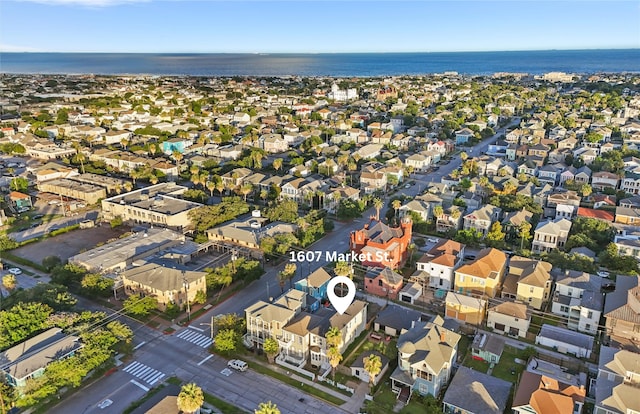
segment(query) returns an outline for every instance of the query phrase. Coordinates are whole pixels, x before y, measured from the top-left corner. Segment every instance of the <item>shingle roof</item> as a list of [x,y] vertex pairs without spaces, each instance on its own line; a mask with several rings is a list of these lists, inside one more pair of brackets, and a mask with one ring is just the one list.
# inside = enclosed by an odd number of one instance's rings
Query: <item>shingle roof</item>
[[501,414],[506,407],[511,387],[511,383],[477,371],[462,366],[459,367],[444,396],[443,402],[475,414]]
[[477,258],[472,263],[461,266],[457,271],[458,272],[467,275],[484,278],[494,278],[498,276],[499,272],[503,269],[506,264],[507,257],[505,253],[499,250],[492,248],[485,248],[479,252]]

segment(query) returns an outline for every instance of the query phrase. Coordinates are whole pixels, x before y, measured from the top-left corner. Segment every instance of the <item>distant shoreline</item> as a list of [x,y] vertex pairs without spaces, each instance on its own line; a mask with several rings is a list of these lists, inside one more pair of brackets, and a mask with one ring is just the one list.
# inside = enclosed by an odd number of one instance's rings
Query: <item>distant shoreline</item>
[[640,73],[640,49],[582,49],[574,50],[505,51],[487,52],[406,52],[352,53],[96,53],[32,52],[0,52],[0,74],[44,74],[59,75],[70,74],[170,76],[241,76],[258,77],[263,76],[350,77],[410,76],[449,72],[457,72],[464,75],[489,75],[500,72],[523,73],[534,75],[552,72],[562,72],[580,74],[605,73]]

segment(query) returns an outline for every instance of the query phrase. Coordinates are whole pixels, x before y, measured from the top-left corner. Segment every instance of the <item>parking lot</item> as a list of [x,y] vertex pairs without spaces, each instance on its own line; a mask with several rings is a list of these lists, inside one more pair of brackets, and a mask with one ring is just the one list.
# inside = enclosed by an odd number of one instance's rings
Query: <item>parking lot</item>
[[12,253],[36,263],[41,263],[42,259],[47,256],[59,256],[63,261],[77,254],[82,250],[87,250],[94,247],[99,243],[103,243],[111,239],[116,238],[130,230],[127,226],[121,226],[114,229],[108,226],[97,227],[77,230],[46,239],[39,242],[26,245],[15,250]]

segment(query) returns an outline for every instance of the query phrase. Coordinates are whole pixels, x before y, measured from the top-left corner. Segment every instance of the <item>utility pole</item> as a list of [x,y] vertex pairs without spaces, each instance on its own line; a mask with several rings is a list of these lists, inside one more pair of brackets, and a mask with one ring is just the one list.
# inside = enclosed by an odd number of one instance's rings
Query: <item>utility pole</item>
[[185,276],[185,270],[182,270],[182,277],[183,285],[185,289],[185,298],[187,306],[188,320],[189,322],[191,316],[190,305],[188,295],[188,287],[189,285],[187,280]]

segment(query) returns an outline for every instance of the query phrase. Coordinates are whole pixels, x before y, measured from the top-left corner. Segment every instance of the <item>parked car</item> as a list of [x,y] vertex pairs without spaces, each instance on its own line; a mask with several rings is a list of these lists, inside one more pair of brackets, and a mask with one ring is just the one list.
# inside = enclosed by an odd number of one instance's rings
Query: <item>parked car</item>
[[18,268],[12,268],[8,269],[8,272],[14,275],[18,275],[22,274],[22,270]]
[[98,404],[98,406],[101,410],[102,409],[109,407],[111,404],[112,406],[113,401],[109,399],[106,399],[104,400]]
[[248,368],[248,364],[244,361],[236,359],[232,360],[230,360],[227,365],[228,367],[242,372],[247,370]]
[[32,218],[33,220],[37,220],[42,218],[45,216],[42,214],[36,214],[38,215],[34,215]]
[[465,255],[464,258],[466,260],[475,260],[476,258],[476,256],[471,254],[467,254],[469,255]]
[[427,241],[431,243],[438,243],[439,241],[439,239],[435,238],[428,238]]
[[598,270],[597,275],[603,278],[608,278],[610,277],[610,273],[606,271],[599,271]]

